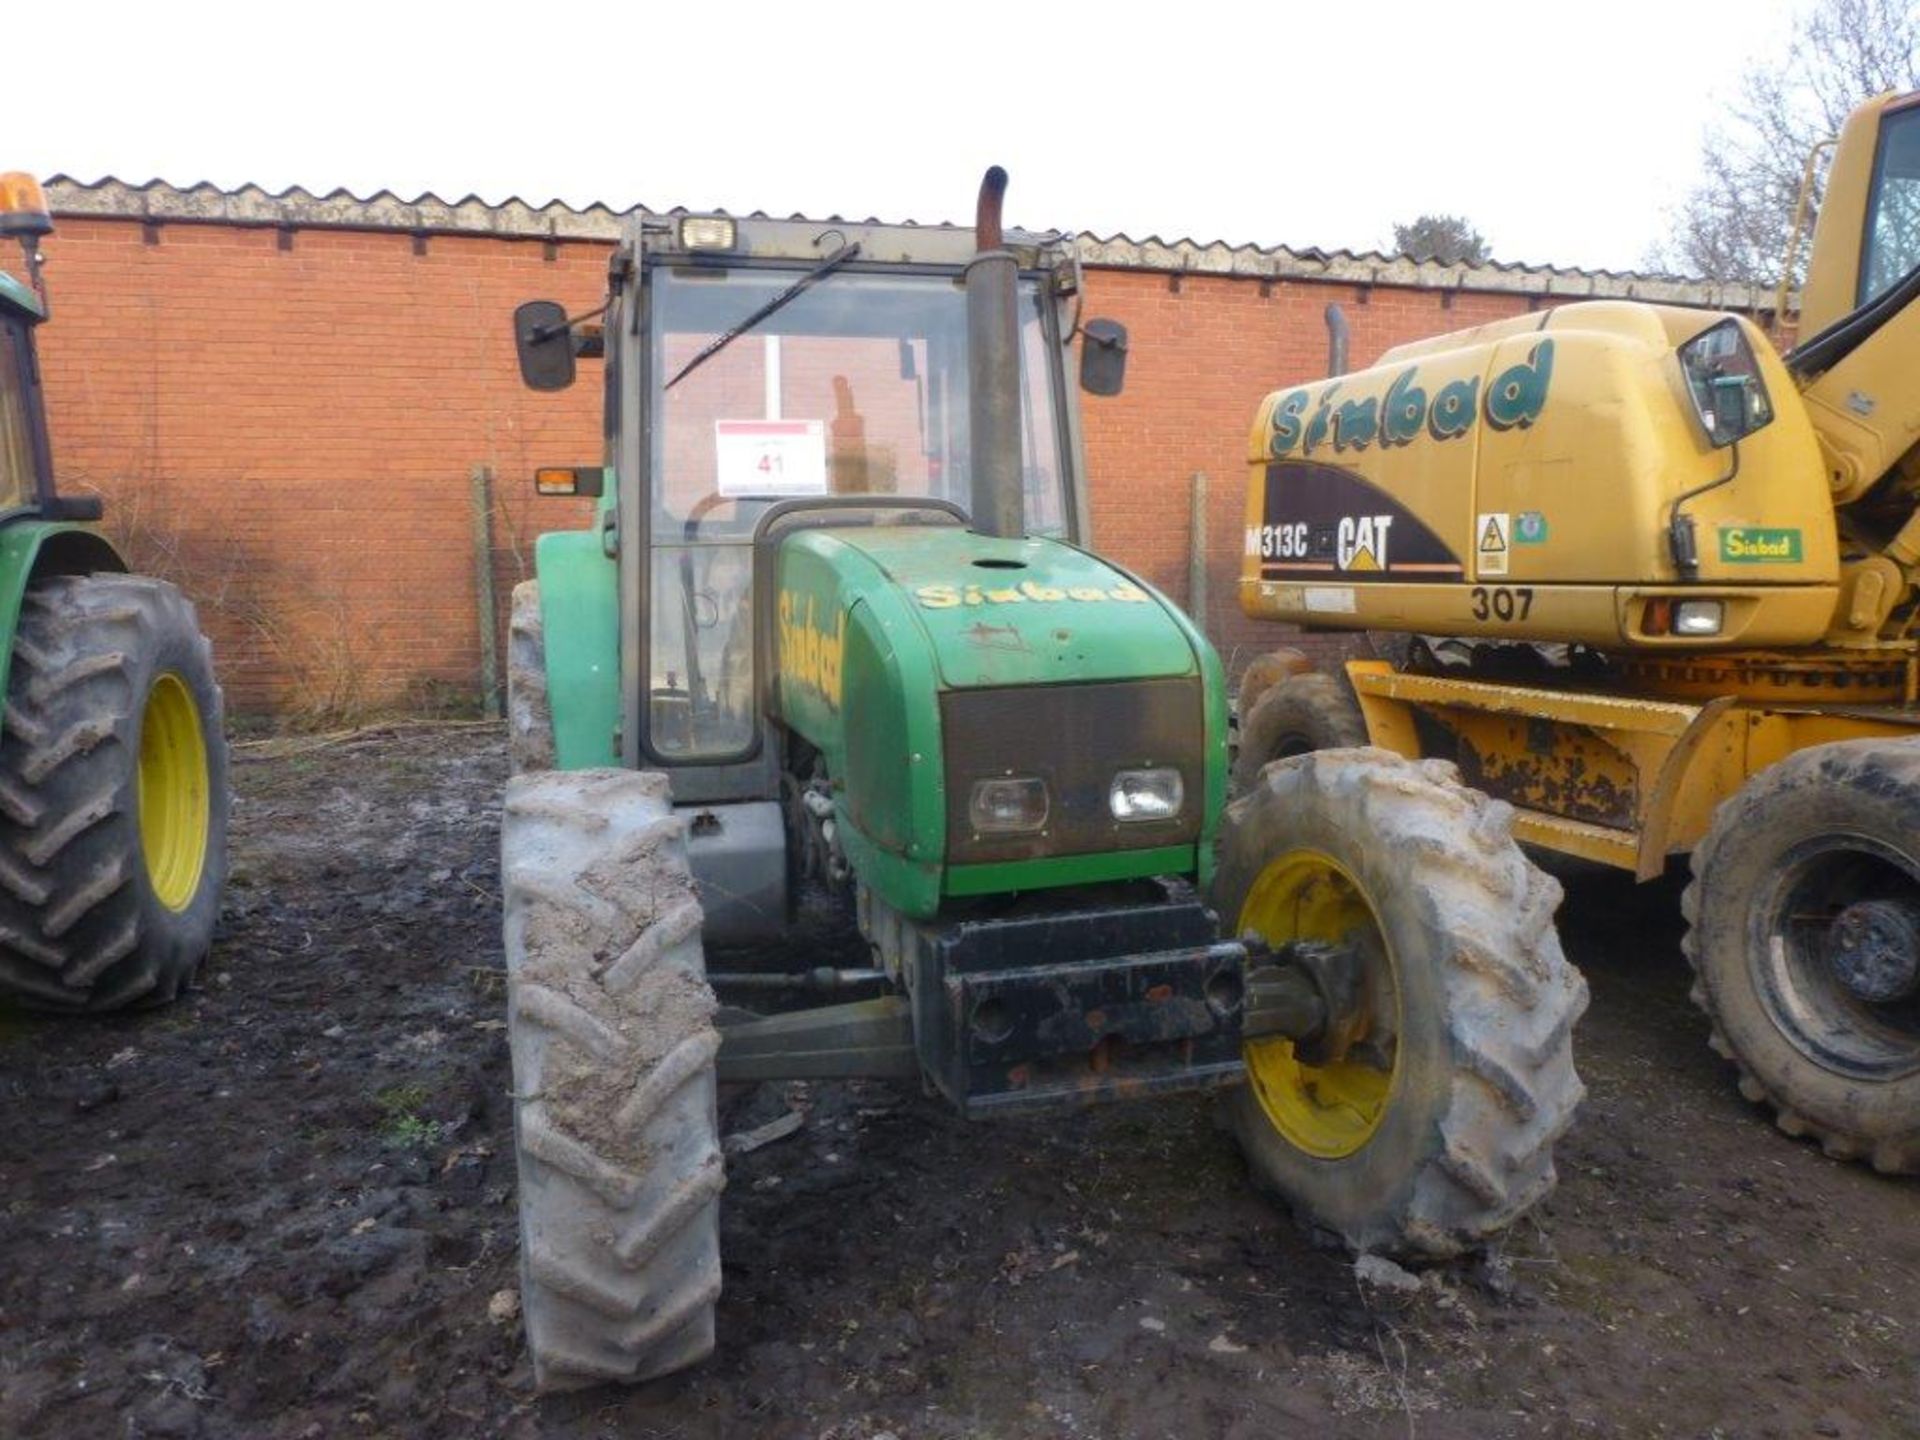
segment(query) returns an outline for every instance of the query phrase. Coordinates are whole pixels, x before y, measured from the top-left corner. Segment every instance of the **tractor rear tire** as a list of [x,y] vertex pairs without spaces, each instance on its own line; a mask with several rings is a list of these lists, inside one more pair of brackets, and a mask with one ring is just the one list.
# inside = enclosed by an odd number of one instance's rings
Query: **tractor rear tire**
[[188,986],[210,949],[225,879],[230,794],[222,696],[192,604],[173,586],[149,577],[106,573],[44,579],[28,588],[15,634],[0,751],[0,996],[35,1010],[100,1011],[169,1002]]
[[590,770],[515,777],[507,785],[502,837],[509,1031],[514,1085],[524,1319],[537,1388],[546,1392],[653,1378],[692,1365],[712,1353],[719,1287],[718,1199],[725,1182],[717,1119],[715,1000],[704,976],[700,908],[685,857],[684,824],[671,810],[667,778],[656,772]]
[[516,775],[552,770],[556,762],[552,715],[545,664],[543,624],[538,580],[526,580],[514,586],[511,599],[506,692],[510,773]]
[[1361,747],[1369,742],[1365,721],[1346,678],[1321,671],[1292,675],[1269,687],[1240,722],[1238,751],[1232,777],[1232,794],[1245,794],[1253,789],[1262,769],[1272,761],[1319,750]]
[[[1710,1018],[1712,1048],[1737,1066],[1739,1089],[1748,1100],[1771,1107],[1783,1132],[1817,1139],[1832,1158],[1866,1161],[1885,1174],[1920,1174],[1920,983],[1915,980],[1914,920],[1920,917],[1920,741],[1862,740],[1809,747],[1765,770],[1718,808],[1711,829],[1691,857],[1692,879],[1681,902],[1689,928],[1682,945],[1695,974],[1692,996]],[[1843,913],[1853,909],[1857,935],[1891,915],[1892,928],[1870,942],[1891,969],[1857,975],[1851,987],[1831,948]],[[1892,992],[1881,1001],[1861,996],[1879,981]]]
[[1320,751],[1271,766],[1228,808],[1213,903],[1237,934],[1252,931],[1276,947],[1290,940],[1361,941],[1369,1018],[1345,1058],[1317,1063],[1284,1038],[1257,1038],[1247,1043],[1248,1083],[1226,1098],[1228,1119],[1257,1184],[1281,1198],[1308,1224],[1360,1251],[1418,1259],[1448,1258],[1480,1246],[1544,1197],[1556,1183],[1552,1147],[1568,1127],[1584,1094],[1572,1061],[1572,1029],[1588,1003],[1586,981],[1565,959],[1552,921],[1561,888],[1528,861],[1511,837],[1512,808],[1463,786],[1453,765],[1369,749]]

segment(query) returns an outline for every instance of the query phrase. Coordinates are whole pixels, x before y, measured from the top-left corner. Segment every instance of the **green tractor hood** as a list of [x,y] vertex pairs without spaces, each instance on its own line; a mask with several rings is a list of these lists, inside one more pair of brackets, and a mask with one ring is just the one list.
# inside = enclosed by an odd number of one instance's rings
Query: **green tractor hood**
[[1197,662],[1188,626],[1178,612],[1126,573],[1084,551],[1053,539],[990,539],[959,528],[877,529],[832,532],[834,540],[864,557],[911,601],[911,612],[926,636],[944,686],[954,688],[1085,682],[1192,674]]
[[[1058,539],[985,537],[954,526],[882,526],[796,530],[780,544],[770,705],[784,722],[821,751],[832,779],[839,834],[857,870],[894,908],[917,919],[935,914],[943,898],[1173,874],[1205,877],[1225,788],[1226,708],[1223,674],[1214,650],[1176,607],[1125,571]],[[963,823],[971,785],[984,774],[1040,775],[1059,790],[1056,813],[1084,818],[1076,833],[1062,822],[1027,845],[987,845]],[[1163,828],[1084,822],[1094,801],[1105,816],[1107,781],[1121,769],[1178,763],[1187,780],[1186,822]]]

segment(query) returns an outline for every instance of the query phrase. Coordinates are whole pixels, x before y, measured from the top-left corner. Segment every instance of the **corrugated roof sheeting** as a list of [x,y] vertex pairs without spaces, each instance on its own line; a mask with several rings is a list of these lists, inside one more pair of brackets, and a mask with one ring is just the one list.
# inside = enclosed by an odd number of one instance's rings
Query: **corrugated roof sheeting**
[[[685,209],[620,211],[598,204],[579,209],[559,201],[537,206],[515,197],[493,203],[471,195],[453,202],[428,193],[407,201],[385,190],[363,199],[343,189],[319,196],[296,186],[274,194],[251,184],[231,191],[203,182],[183,187],[156,180],[137,185],[110,177],[88,183],[60,174],[47,183],[49,199],[56,216],[90,216],[148,221],[469,234],[521,239],[611,241],[627,217],[682,214]],[[1526,294],[1548,297],[1629,299],[1747,311],[1771,308],[1775,296],[1765,288],[1663,275],[1497,262],[1449,265],[1378,253],[1132,237],[1075,235],[1082,263],[1094,267],[1173,273]],[[816,223],[847,223],[845,217],[830,216]]]

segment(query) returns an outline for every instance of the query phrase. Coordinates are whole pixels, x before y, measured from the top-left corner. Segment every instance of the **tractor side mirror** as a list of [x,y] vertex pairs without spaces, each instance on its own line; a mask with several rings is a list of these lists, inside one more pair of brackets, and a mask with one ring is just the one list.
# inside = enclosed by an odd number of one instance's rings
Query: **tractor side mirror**
[[1109,397],[1121,393],[1124,384],[1128,345],[1126,326],[1111,319],[1097,318],[1088,321],[1083,325],[1080,371],[1081,389],[1094,396]]
[[574,382],[576,370],[573,336],[562,305],[549,299],[524,302],[514,311],[514,333],[520,371],[525,385],[536,391],[555,391],[567,388]]

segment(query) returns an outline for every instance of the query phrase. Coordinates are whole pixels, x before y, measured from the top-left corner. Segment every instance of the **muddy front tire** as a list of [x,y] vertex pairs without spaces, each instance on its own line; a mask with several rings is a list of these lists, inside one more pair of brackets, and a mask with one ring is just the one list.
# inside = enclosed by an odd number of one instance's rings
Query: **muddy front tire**
[[658,773],[596,770],[520,776],[508,781],[502,836],[509,1028],[514,1084],[524,1318],[538,1389],[564,1391],[607,1381],[638,1382],[692,1365],[712,1352],[719,1285],[718,1199],[725,1180],[717,1124],[715,1001],[704,977],[700,910],[687,866],[682,821],[671,813],[666,778]]
[[189,984],[210,948],[225,879],[229,789],[221,691],[192,606],[174,586],[145,576],[102,574],[49,578],[29,588],[15,635],[0,750],[0,995],[32,1008],[99,1011],[170,1001]]
[[538,580],[525,580],[516,585],[511,594],[506,693],[510,773],[517,775],[554,769],[556,759],[552,716],[545,662],[543,623]]
[[1366,749],[1320,751],[1268,768],[1228,810],[1213,900],[1224,922],[1276,946],[1296,940],[1357,944],[1365,959],[1364,1016],[1340,1054],[1319,1054],[1277,1037],[1251,1039],[1246,1048],[1249,1082],[1227,1098],[1229,1120],[1255,1179],[1315,1228],[1361,1251],[1440,1259],[1480,1246],[1545,1196],[1556,1182],[1552,1153],[1584,1094],[1572,1063],[1571,1032],[1588,999],[1585,981],[1565,960],[1552,922],[1560,887],[1526,860],[1511,837],[1511,809],[1461,785],[1453,766]]
[[1708,835],[1692,856],[1693,879],[1682,900],[1689,928],[1682,945],[1697,977],[1692,996],[1709,1016],[1714,1049],[1736,1064],[1744,1097],[1772,1108],[1782,1131],[1814,1138],[1835,1158],[1865,1160],[1884,1173],[1920,1173],[1920,760],[1920,742],[1864,740],[1805,749],[1761,773],[1718,809]]
[[1252,791],[1263,767],[1273,761],[1319,750],[1365,746],[1368,736],[1365,721],[1345,676],[1323,672],[1293,673],[1267,688],[1241,720],[1238,751],[1232,777],[1232,792],[1237,795]]

